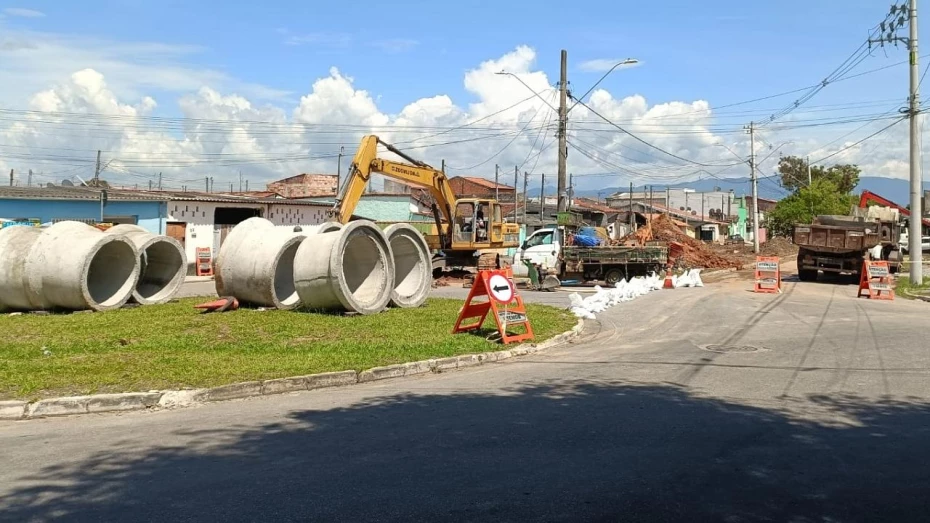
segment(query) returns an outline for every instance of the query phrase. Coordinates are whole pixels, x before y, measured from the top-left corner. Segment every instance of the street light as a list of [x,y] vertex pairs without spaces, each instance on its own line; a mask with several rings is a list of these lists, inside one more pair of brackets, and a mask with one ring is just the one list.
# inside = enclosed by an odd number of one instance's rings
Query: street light
[[580,97],[575,98],[576,102],[572,107],[568,109],[569,112],[584,99],[612,72],[618,67],[626,65],[634,65],[640,63],[639,60],[632,58],[627,58],[617,63],[613,66],[586,92]]

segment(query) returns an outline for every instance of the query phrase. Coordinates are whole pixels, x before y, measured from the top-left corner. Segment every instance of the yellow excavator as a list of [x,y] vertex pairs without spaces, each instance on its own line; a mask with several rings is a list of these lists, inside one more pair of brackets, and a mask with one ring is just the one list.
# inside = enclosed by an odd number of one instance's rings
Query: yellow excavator
[[[477,267],[481,268],[500,267],[499,254],[492,252],[479,255],[480,251],[511,248],[519,246],[519,225],[515,223],[504,223],[500,203],[492,198],[467,198],[457,199],[443,171],[410,157],[392,145],[384,142],[374,135],[368,135],[363,138],[348,171],[347,178],[341,188],[332,212],[333,218],[341,223],[348,223],[372,174],[379,173],[408,185],[428,190],[432,197],[432,212],[435,222],[426,238],[428,244],[434,252],[433,265],[434,271],[449,267]],[[378,158],[378,144],[410,163],[405,163]]]

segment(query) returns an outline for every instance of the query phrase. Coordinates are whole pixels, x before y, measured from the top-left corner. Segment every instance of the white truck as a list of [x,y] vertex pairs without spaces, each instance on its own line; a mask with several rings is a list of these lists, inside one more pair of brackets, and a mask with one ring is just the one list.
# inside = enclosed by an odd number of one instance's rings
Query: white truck
[[653,271],[658,272],[667,266],[669,249],[663,244],[650,245],[642,247],[610,246],[585,247],[564,245],[565,231],[561,228],[545,228],[533,232],[517,250],[513,262],[513,271],[516,276],[528,276],[528,270],[523,260],[528,261],[546,273],[557,276],[561,280],[575,279],[581,281],[602,281],[609,285],[630,277],[646,275]]

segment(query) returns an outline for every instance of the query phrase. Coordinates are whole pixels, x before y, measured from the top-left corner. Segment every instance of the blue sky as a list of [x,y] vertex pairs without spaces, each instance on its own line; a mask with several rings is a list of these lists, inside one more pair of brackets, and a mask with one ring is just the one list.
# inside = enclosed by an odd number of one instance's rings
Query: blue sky
[[[287,0],[271,2],[114,1],[106,2],[41,1],[15,5],[43,11],[44,18],[16,18],[14,23],[34,30],[99,36],[117,40],[158,42],[202,47],[203,51],[182,57],[189,64],[223,70],[239,78],[301,95],[333,65],[356,79],[356,85],[380,96],[383,110],[394,113],[411,100],[446,92],[458,101],[466,96],[461,82],[464,71],[525,43],[538,51],[538,66],[556,78],[560,48],[569,49],[570,79],[577,89],[585,88],[601,75],[579,71],[576,64],[589,59],[634,57],[645,62],[641,68],[612,75],[603,85],[618,94],[642,93],[651,101],[707,99],[717,106],[816,83],[852,51],[887,11],[886,1],[803,1],[755,2],[720,0],[705,2],[674,0],[660,3],[591,1],[582,3],[457,1],[453,2],[392,1],[312,2]],[[823,92],[823,99],[831,102],[904,95],[906,67],[885,75],[879,74]],[[888,62],[880,50],[875,59],[876,66]],[[902,49],[888,52],[905,59]],[[900,86],[882,85],[900,79]]]

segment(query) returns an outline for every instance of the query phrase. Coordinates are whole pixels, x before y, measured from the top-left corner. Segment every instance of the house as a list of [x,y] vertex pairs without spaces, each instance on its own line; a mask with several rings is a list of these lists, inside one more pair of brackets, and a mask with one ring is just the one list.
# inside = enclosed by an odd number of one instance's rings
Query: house
[[168,200],[164,195],[118,190],[108,190],[86,187],[72,187],[54,186],[52,187],[0,187],[0,219],[11,221],[30,221],[46,224],[69,220],[80,221],[91,224],[102,223],[127,224],[136,224],[154,234],[165,234],[168,212]]
[[[662,205],[634,201],[631,206],[629,202],[624,206],[618,208],[619,212],[616,218],[617,222],[628,224],[630,220],[630,212],[642,216],[644,220],[664,213],[675,221],[686,225],[682,229],[688,236],[710,242],[721,241],[729,223],[706,216],[699,216],[696,211],[687,212],[669,208]],[[634,222],[643,225],[634,218]]]
[[703,216],[710,216],[723,221],[728,221],[728,217],[734,216],[736,198],[732,191],[725,191],[719,190],[699,192],[691,189],[681,188],[668,188],[651,191],[633,192],[621,192],[613,194],[606,199],[610,207],[618,208],[627,206],[630,200],[649,203],[684,212],[689,214],[693,212]]
[[516,195],[516,191],[514,187],[499,183],[480,177],[456,176],[449,179],[449,184],[456,196],[460,198],[493,198],[497,197],[500,201],[507,201],[514,202]]
[[185,248],[189,264],[189,273],[193,270],[198,248],[210,248],[211,259],[215,259],[224,240],[234,226],[251,217],[263,217],[280,227],[290,227],[316,225],[329,220],[332,203],[276,198],[258,198],[210,193],[184,192],[166,192],[157,193],[168,199],[166,234],[178,240]]
[[302,174],[269,183],[266,186],[267,190],[277,194],[284,198],[303,198],[329,196],[333,196],[337,194],[338,190],[338,175],[320,174]]

